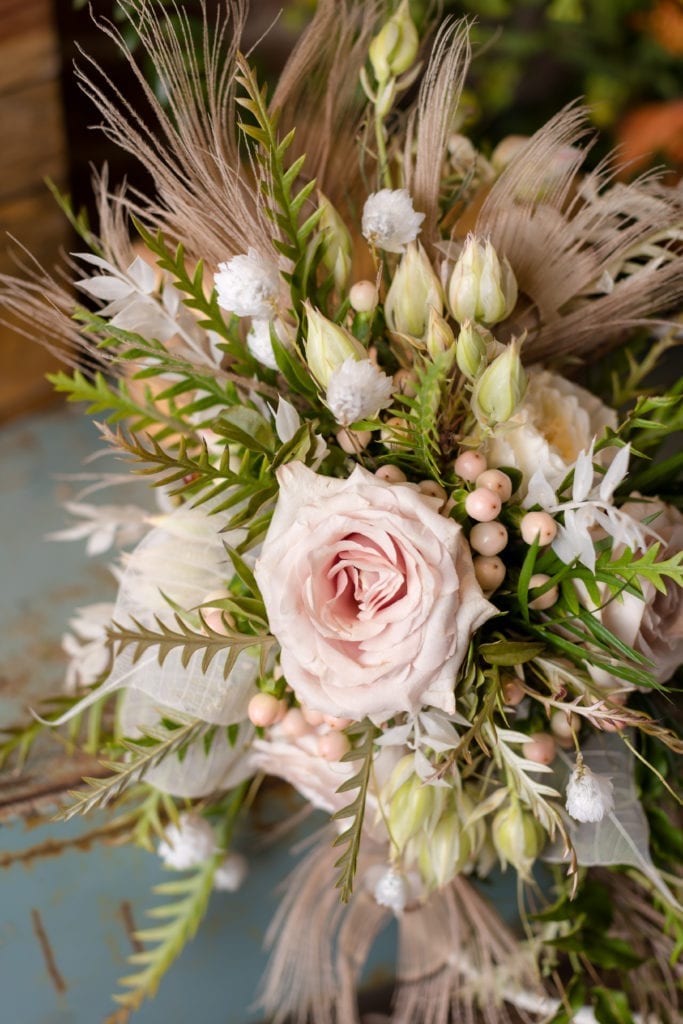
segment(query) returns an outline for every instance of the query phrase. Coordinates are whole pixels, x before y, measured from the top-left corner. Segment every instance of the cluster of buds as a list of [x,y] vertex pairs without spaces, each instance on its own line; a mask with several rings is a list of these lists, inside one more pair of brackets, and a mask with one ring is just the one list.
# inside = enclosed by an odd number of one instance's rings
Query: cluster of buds
[[454,463],[454,472],[467,482],[475,485],[464,501],[467,515],[476,522],[470,531],[469,542],[476,555],[473,560],[476,578],[485,593],[490,594],[502,584],[506,574],[505,565],[499,556],[508,543],[508,529],[498,519],[503,503],[509,500],[512,494],[512,482],[509,476],[501,470],[488,468],[485,457],[478,451],[465,451],[460,454]]

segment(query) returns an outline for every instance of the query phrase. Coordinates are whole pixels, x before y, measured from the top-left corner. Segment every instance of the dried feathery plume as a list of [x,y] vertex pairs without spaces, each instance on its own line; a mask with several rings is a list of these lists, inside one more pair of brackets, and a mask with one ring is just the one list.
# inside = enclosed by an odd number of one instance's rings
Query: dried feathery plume
[[490,238],[497,251],[508,258],[523,294],[529,301],[507,323],[512,335],[527,329],[526,360],[600,356],[616,343],[624,329],[639,324],[644,318],[675,305],[683,293],[683,255],[673,247],[683,232],[683,188],[665,190],[652,173],[629,185],[611,183],[614,171],[609,161],[581,180],[578,173],[587,149],[578,147],[587,130],[583,109],[571,104],[547,123],[515,155],[486,196],[476,222],[476,233]]
[[436,38],[431,57],[420,87],[417,107],[410,115],[407,127],[407,141],[405,149],[405,169],[406,185],[413,198],[416,209],[426,212],[423,234],[426,244],[436,241],[440,191],[443,163],[471,56],[469,38],[470,24],[465,19],[445,21]]
[[[260,207],[258,189],[240,170],[235,109],[235,76],[237,51],[248,9],[245,0],[231,0],[223,14],[218,7],[213,24],[209,26],[206,2],[202,0],[203,34],[199,51],[193,39],[187,13],[174,5],[162,13],[147,0],[121,0],[139,35],[140,43],[156,70],[166,94],[168,109],[162,106],[136,64],[119,30],[107,20],[98,24],[119,48],[145,95],[155,123],[149,126],[123,97],[92,58],[83,55],[89,67],[75,70],[83,90],[98,108],[103,118],[102,129],[107,137],[142,163],[153,179],[157,196],[151,200],[133,192],[127,205],[153,229],[160,229],[174,240],[181,241],[191,259],[203,258],[211,265],[251,246],[266,253],[271,251],[271,230]],[[173,31],[167,30],[170,17],[174,22]]]
[[290,154],[293,160],[305,154],[307,176],[316,178],[318,187],[338,209],[342,209],[359,184],[360,172],[358,161],[348,157],[356,151],[358,133],[367,109],[367,99],[357,87],[359,73],[367,58],[367,47],[384,11],[384,5],[378,0],[361,4],[351,0],[319,0],[315,16],[290,56],[278,82],[270,104],[271,113],[279,110],[281,133],[297,128]]

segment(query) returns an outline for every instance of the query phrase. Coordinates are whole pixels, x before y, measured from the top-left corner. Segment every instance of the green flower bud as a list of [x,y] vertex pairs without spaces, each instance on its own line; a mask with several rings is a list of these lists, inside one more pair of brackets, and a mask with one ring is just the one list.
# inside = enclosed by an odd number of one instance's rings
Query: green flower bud
[[416,58],[419,46],[419,36],[415,25],[411,19],[408,0],[403,0],[399,8],[371,42],[369,49],[369,56],[376,80],[381,84],[391,78],[399,76],[411,66]]
[[362,344],[343,328],[326,318],[306,301],[305,306],[307,321],[306,360],[311,373],[321,387],[326,389],[331,376],[348,357],[358,360],[367,358],[367,353]]
[[336,288],[340,291],[345,291],[350,280],[352,261],[352,242],[350,234],[344,223],[334,207],[322,193],[318,191],[318,205],[322,212],[319,223],[319,229],[323,237],[323,243],[322,256],[325,267],[332,273]]
[[435,360],[447,352],[450,357],[449,368],[456,354],[456,345],[454,333],[445,319],[435,308],[431,306],[425,341],[427,350],[431,358]]
[[475,381],[486,366],[487,348],[488,343],[491,339],[491,332],[469,320],[464,320],[457,340],[456,359],[458,367],[465,377]]
[[448,289],[448,299],[451,312],[458,322],[473,321],[486,325],[491,325],[503,320],[512,312],[517,300],[517,282],[506,258],[501,262],[489,239],[483,244],[474,236],[470,234],[451,274]]
[[390,834],[399,854],[401,853],[409,840],[427,827],[434,810],[434,788],[423,783],[418,776],[413,774],[397,789],[391,800],[388,816]]
[[430,836],[424,836],[419,848],[418,863],[423,879],[430,888],[438,889],[444,886],[462,871],[470,856],[471,850],[470,837],[463,827],[462,818],[454,806],[441,818]]
[[495,848],[504,868],[510,863],[523,878],[528,878],[532,865],[543,847],[545,839],[545,832],[531,812],[524,810],[517,800],[495,814],[492,825],[492,837]]
[[483,372],[475,385],[472,396],[472,408],[479,423],[483,426],[493,426],[499,423],[505,423],[512,417],[525,395],[527,384],[527,376],[523,368],[519,354],[520,342],[514,338],[502,354],[496,357]]
[[423,246],[418,242],[409,243],[396,271],[386,297],[384,308],[387,323],[391,330],[422,339],[426,331],[431,307],[441,314],[443,310],[443,294],[440,282],[431,265]]

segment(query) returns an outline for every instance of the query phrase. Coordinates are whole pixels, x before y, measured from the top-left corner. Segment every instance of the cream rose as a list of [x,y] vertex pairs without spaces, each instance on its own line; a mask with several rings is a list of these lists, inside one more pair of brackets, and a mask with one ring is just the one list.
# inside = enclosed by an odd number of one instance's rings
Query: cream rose
[[588,391],[552,372],[530,368],[527,391],[521,406],[510,420],[497,428],[484,447],[489,466],[509,466],[519,469],[523,475],[521,494],[525,495],[530,477],[540,468],[551,486],[558,487],[581,451],[588,449],[593,438],[601,436],[607,426],[616,428],[617,422],[616,413]]
[[[651,661],[653,666],[651,672],[658,682],[666,682],[683,661],[683,590],[671,580],[664,580],[666,592],[657,591],[651,582],[641,580],[642,597],[625,592],[611,601],[607,586],[601,587],[602,601],[600,609],[595,609],[583,588],[578,588],[583,603],[599,616],[601,623],[620,640]],[[651,501],[633,501],[625,504],[621,510],[639,522],[649,521],[653,544],[658,538],[662,543],[658,557],[665,560],[680,551],[683,544],[683,516],[674,508],[655,499]],[[610,688],[624,683],[604,670],[589,666],[590,674],[598,684]]]
[[367,715],[378,722],[401,711],[414,712],[423,705],[433,705],[451,714],[455,709],[454,682],[473,632],[497,611],[484,597],[475,578],[469,548],[458,524],[438,514],[436,501],[408,486],[387,484],[358,466],[347,480],[323,477],[296,461],[279,469],[280,496],[255,572],[273,633],[280,643],[282,671],[299,699],[313,710],[358,720]]

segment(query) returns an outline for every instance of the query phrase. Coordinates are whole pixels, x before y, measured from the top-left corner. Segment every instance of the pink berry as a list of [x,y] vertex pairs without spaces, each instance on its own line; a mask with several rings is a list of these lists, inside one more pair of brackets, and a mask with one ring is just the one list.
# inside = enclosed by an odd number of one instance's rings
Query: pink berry
[[468,515],[472,518],[480,522],[489,522],[497,518],[501,510],[501,500],[499,496],[485,487],[478,487],[467,495],[465,502],[465,508]]
[[[553,586],[550,590],[529,602],[529,608],[535,610],[544,610],[549,608],[555,604],[558,599],[559,593],[557,586]],[[539,587],[547,583],[550,578],[548,575],[541,573],[532,576],[529,582],[529,590]]]
[[502,584],[506,574],[506,569],[504,564],[501,559],[495,556],[477,556],[473,561],[475,575],[479,584],[484,591],[490,591],[494,590]]
[[332,731],[319,737],[318,742],[318,752],[320,756],[326,760],[333,762],[339,761],[350,748],[349,740],[343,732],[336,731]]
[[553,541],[557,533],[557,526],[554,519],[545,511],[533,511],[525,514],[520,523],[520,531],[524,542],[530,545],[538,538],[539,546],[546,546]]
[[436,498],[440,500],[439,510],[443,507],[448,497],[447,493],[443,487],[435,481],[429,480],[424,480],[419,482],[418,487],[419,492],[428,496]]
[[454,470],[457,475],[467,482],[474,483],[479,475],[486,470],[487,466],[486,460],[481,453],[469,450],[461,453],[456,459],[454,463]]
[[498,521],[476,523],[470,532],[469,541],[471,547],[481,555],[490,556],[497,555],[506,547],[508,540],[508,532],[505,526]]
[[223,636],[227,636],[230,629],[234,628],[235,623],[233,617],[226,611],[216,608],[202,608],[201,613],[202,617],[207,627],[213,632]]
[[526,759],[539,764],[548,765],[553,761],[556,755],[556,743],[554,738],[550,734],[540,732],[533,735],[527,743],[523,744],[522,749],[523,755]]
[[557,709],[551,714],[550,721],[550,728],[559,746],[570,748],[573,744],[573,740],[574,734],[578,731],[580,724],[580,720],[577,715],[568,711]]
[[342,730],[348,727],[351,723],[353,719],[344,718],[328,715],[323,715],[323,722],[333,730]]
[[357,454],[364,450],[372,440],[372,435],[371,431],[354,431],[343,428],[337,432],[336,437],[340,447],[345,453],[352,455]]
[[505,705],[512,707],[516,707],[525,698],[525,692],[520,682],[515,679],[508,679],[503,685],[503,696]]
[[497,469],[487,469],[477,477],[475,482],[477,487],[486,487],[500,496],[502,502],[508,501],[512,493],[512,483],[510,477],[505,473]]
[[398,467],[391,464],[386,464],[376,470],[375,475],[377,478],[392,484],[406,482],[407,478],[405,473]]
[[251,698],[248,707],[248,716],[253,725],[260,727],[268,727],[274,724],[280,719],[286,711],[286,706],[285,702],[278,700],[274,695],[263,693],[258,693]]
[[296,739],[308,734],[312,731],[310,726],[306,721],[300,709],[298,708],[291,708],[286,713],[281,723],[281,731],[287,738]]
[[324,717],[322,713],[315,710],[309,709],[302,705],[301,710],[305,721],[312,727],[316,728],[323,723]]
[[377,305],[379,299],[377,289],[374,283],[369,280],[361,280],[354,283],[350,289],[349,294],[349,300],[352,308],[358,312],[365,313],[371,312]]

